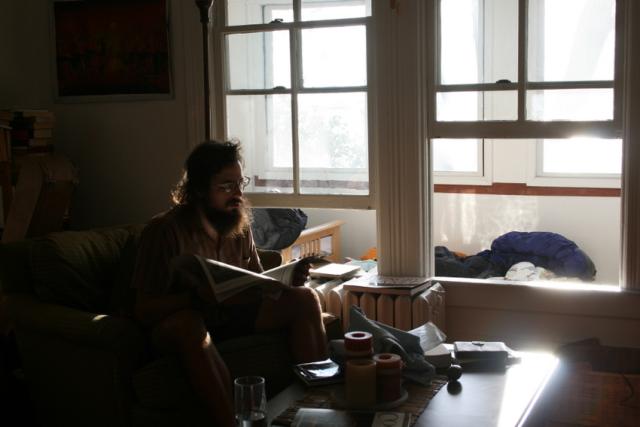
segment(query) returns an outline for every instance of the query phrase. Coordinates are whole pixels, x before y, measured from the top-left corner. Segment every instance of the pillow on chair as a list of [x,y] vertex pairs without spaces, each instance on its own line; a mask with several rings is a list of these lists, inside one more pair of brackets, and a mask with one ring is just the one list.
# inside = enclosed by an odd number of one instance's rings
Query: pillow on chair
[[122,251],[131,233],[125,228],[85,231],[70,231],[53,233],[35,240],[32,248],[30,260],[35,293],[42,301],[54,303],[89,311],[105,311],[109,303],[109,298],[114,277],[117,271]]

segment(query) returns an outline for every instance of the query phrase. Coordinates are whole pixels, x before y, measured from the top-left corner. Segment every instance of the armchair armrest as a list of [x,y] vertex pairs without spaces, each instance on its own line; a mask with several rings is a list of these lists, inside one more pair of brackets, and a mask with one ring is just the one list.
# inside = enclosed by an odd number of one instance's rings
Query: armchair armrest
[[50,336],[55,336],[74,343],[102,349],[120,350],[126,348],[128,352],[140,353],[144,347],[144,337],[139,327],[131,320],[115,316],[93,313],[62,306],[41,302],[30,296],[22,294],[8,295],[8,306],[9,314],[17,330],[33,331]]
[[132,321],[114,316],[93,313],[39,301],[27,294],[9,294],[8,299],[9,314],[12,318],[23,368],[38,417],[49,425],[78,426],[82,425],[105,426],[130,425],[131,404],[134,400],[131,382],[134,370],[141,364],[145,355],[145,342],[141,329]]

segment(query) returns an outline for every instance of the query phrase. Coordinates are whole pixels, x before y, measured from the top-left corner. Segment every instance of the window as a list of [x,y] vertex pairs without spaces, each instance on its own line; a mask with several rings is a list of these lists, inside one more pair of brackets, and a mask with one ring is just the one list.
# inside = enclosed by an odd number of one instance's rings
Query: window
[[521,196],[435,195],[433,208],[434,245],[442,245],[471,255],[489,247],[494,239],[509,231],[553,231],[573,240],[594,259],[594,252],[603,255],[594,261],[604,282],[613,283],[618,281],[620,235],[612,231],[619,228],[620,200],[606,189],[599,189],[600,199],[537,197],[525,187],[602,187],[619,188],[622,166],[621,54],[622,48],[618,8],[616,0],[436,0],[435,5],[436,30],[434,36],[433,78],[429,98],[428,134],[438,136],[430,140],[434,180],[436,184],[474,174],[479,175],[483,163],[477,152],[491,142],[493,171],[484,174],[492,181],[513,183],[495,190],[522,191]]
[[[615,79],[616,61],[620,60],[620,45],[616,57],[616,0],[531,0],[525,3],[514,0],[438,0],[438,45],[436,51],[434,108],[431,127],[440,138],[461,141],[453,136],[462,136],[466,141],[473,137],[490,136],[528,138],[534,140],[533,144],[521,144],[528,163],[527,185],[535,186],[619,187],[622,150],[621,135],[620,98],[614,96],[620,81]],[[433,141],[435,182],[457,183],[449,180],[453,177],[463,177],[461,173],[442,174],[436,167],[441,144]],[[473,156],[476,146],[459,151],[465,158]],[[522,4],[527,4],[527,9],[519,10]],[[485,181],[491,183],[490,175]]]
[[223,96],[219,99],[219,108],[223,110],[222,126],[225,136],[242,141],[245,152],[247,174],[252,177],[252,185],[246,190],[251,193],[273,193],[295,196],[329,195],[336,196],[362,196],[363,204],[350,197],[337,202],[342,207],[366,207],[371,190],[369,181],[370,159],[370,106],[367,45],[368,30],[371,12],[371,0],[336,1],[332,0],[229,0],[222,12],[226,25],[218,27],[217,36],[222,47],[221,70]]

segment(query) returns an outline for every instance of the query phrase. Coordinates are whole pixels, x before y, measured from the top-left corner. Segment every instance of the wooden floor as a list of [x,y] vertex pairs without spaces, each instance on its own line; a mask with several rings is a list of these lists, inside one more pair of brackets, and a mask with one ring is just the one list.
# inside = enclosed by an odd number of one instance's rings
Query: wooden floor
[[640,375],[592,371],[588,364],[579,364],[569,367],[563,367],[553,382],[552,389],[532,426],[541,427],[585,427],[600,426],[623,427],[640,427]]

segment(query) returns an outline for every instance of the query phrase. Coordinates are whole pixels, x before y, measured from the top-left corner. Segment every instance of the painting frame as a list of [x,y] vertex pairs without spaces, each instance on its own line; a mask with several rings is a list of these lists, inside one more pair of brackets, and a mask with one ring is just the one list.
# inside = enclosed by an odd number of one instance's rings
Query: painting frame
[[170,0],[50,0],[52,69],[54,103],[65,103],[141,101],[174,99],[173,68],[170,23]]

